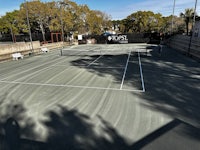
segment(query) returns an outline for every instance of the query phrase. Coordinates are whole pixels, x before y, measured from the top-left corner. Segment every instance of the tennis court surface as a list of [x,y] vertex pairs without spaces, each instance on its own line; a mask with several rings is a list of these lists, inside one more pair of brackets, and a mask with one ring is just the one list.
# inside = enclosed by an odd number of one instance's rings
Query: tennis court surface
[[[6,62],[0,63],[0,106],[1,124],[3,125],[6,119],[12,116],[19,121],[21,137],[24,140],[39,141],[31,144],[31,148],[39,144],[42,148],[46,147],[45,143],[53,149],[60,149],[64,148],[73,149],[145,149],[151,143],[157,143],[155,141],[169,140],[171,136],[183,137],[186,142],[185,147],[195,144],[200,138],[198,129],[200,124],[199,108],[200,104],[199,100],[200,67],[199,63],[169,48],[164,47],[161,56],[156,45],[136,44],[114,44],[112,45],[82,45],[67,47],[59,49],[37,56],[26,58],[22,60]],[[176,141],[170,144],[181,148],[182,145]],[[196,136],[190,135],[191,132],[196,133]],[[154,149],[156,146],[149,146]],[[162,145],[158,147],[163,149]]]

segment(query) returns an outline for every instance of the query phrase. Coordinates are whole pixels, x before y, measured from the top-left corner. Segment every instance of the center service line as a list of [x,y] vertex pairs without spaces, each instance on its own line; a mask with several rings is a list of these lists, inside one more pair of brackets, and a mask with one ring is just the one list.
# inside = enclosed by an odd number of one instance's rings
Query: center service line
[[126,64],[124,71],[124,72],[121,84],[120,89],[121,91],[123,86],[123,85],[126,73],[128,66],[129,61],[131,53],[130,51],[129,53]]
[[102,55],[97,58],[86,67],[88,67],[101,58],[103,55]]
[[141,91],[145,92],[145,88],[144,83],[143,75],[141,62],[139,50],[138,51],[138,58],[140,70],[140,74],[141,78],[142,88],[143,90]]

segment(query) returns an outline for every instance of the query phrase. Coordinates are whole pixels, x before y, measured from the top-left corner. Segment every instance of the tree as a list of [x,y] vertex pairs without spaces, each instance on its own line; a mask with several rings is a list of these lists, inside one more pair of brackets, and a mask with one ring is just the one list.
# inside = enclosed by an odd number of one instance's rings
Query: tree
[[184,19],[186,27],[186,32],[188,36],[189,30],[189,23],[191,22],[194,15],[194,9],[189,8],[184,10],[186,11],[184,13],[180,13],[180,17],[182,17]]
[[133,13],[130,15],[123,21],[127,32],[144,32],[159,31],[161,27],[162,23],[162,15],[158,13],[159,14],[154,14],[153,12],[149,11],[139,11],[134,13]]
[[[172,16],[163,17],[160,13],[155,13],[151,11],[137,11],[126,17],[125,19],[121,20],[116,20],[112,21],[113,25],[113,27],[116,23],[118,25],[121,33],[136,33],[153,32],[168,33],[171,31],[172,17]],[[181,31],[183,26],[183,22],[180,17],[175,16],[174,19],[174,31],[179,32],[177,31]]]
[[20,10],[10,12],[0,18],[0,33],[10,33],[11,26],[14,33],[28,33],[27,20],[26,14],[28,10],[30,28],[31,26],[31,32],[37,32],[35,33],[41,32],[43,36],[43,41],[47,41],[45,37],[46,32],[62,32],[62,28],[65,35],[72,31],[78,33],[84,34],[87,33],[96,34],[100,34],[107,30],[111,27],[111,17],[105,13],[98,11],[90,10],[87,5],[78,5],[74,2],[70,0],[64,0],[61,2],[56,1],[48,2],[42,2],[39,0],[34,1],[29,1],[20,5]]
[[24,21],[21,17],[20,12],[19,10],[13,10],[15,11],[6,13],[6,15],[0,18],[0,31],[6,33],[10,33],[12,29],[13,33],[13,34],[17,34],[22,32],[22,31],[26,32],[26,30],[24,30],[25,26],[24,25]]
[[109,16],[104,13],[100,11],[98,11],[90,10],[90,11],[86,17],[86,22],[89,29],[90,34],[101,34],[107,30],[111,28],[111,21],[109,20]]
[[89,25],[87,21],[87,16],[89,15],[90,11],[90,10],[87,5],[81,5],[79,8],[79,13],[80,11],[79,16],[79,22],[78,33],[83,34],[90,32],[89,31]]
[[46,41],[45,34],[49,29],[49,20],[51,16],[50,14],[47,6],[46,3],[43,3],[39,1],[30,1],[32,2],[27,2],[21,5],[21,10],[24,16],[26,16],[26,10],[28,10],[29,16],[29,18],[31,26],[32,31],[36,31],[40,30],[43,36],[43,41]]

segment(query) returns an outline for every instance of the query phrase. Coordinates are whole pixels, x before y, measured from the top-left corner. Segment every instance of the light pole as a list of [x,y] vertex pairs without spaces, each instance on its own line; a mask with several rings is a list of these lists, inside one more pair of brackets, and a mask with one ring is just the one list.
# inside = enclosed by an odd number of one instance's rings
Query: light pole
[[[195,0],[195,6],[194,11],[193,22],[192,27],[194,27],[195,23],[196,15],[197,1],[198,0]],[[192,28],[192,29],[193,29],[194,28]]]
[[171,22],[172,20],[171,25],[171,36],[173,33],[173,27],[174,17],[175,5],[176,4],[175,1],[176,0],[174,0],[173,7],[172,19]]
[[196,14],[197,0],[195,0],[194,14],[193,18],[192,27],[192,35],[190,35],[190,38],[188,50],[188,55],[190,55],[191,44],[194,30],[195,23],[196,15]]
[[31,54],[34,53],[32,40],[32,36],[30,26],[29,17],[28,12],[28,8],[27,1],[25,0],[25,3],[26,7],[25,5],[26,9],[26,14],[27,22],[29,33],[30,40],[31,44]]
[[61,22],[61,26],[62,38],[63,43],[64,41],[64,30],[63,25],[62,12],[62,4],[60,4],[60,14]]

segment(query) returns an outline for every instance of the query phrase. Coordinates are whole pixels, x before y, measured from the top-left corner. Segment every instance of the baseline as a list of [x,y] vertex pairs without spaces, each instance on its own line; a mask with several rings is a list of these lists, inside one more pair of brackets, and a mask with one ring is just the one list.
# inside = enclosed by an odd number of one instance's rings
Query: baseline
[[25,85],[29,85],[42,86],[57,87],[61,87],[74,88],[89,89],[104,90],[120,91],[134,92],[138,92],[142,93],[145,91],[141,90],[136,90],[126,89],[110,88],[98,87],[82,86],[71,85],[65,84],[67,85],[61,84],[54,84],[42,83],[44,84],[40,83],[24,82],[8,81],[1,81],[0,79],[0,83],[16,84]]

